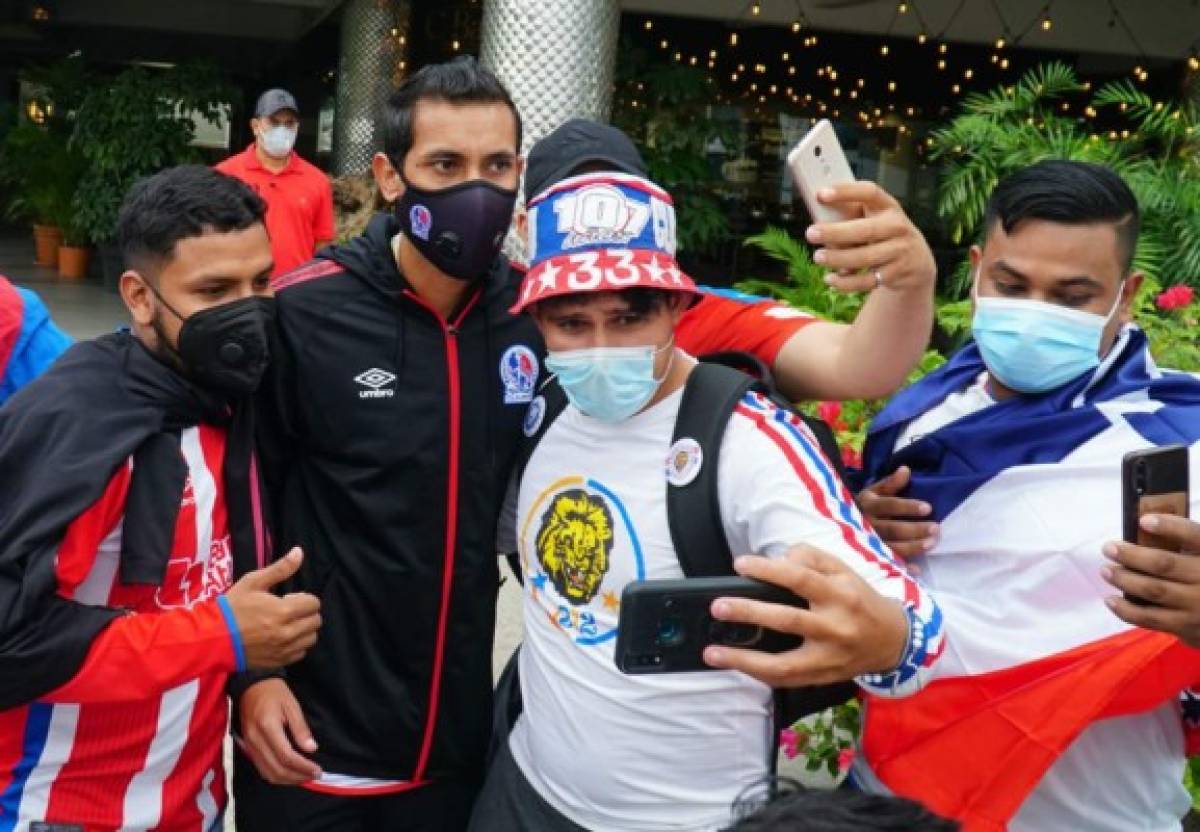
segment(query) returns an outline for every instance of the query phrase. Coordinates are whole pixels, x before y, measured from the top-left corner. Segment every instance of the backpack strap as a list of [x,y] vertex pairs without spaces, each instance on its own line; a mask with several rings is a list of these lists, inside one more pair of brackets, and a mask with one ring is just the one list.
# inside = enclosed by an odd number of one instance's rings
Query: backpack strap
[[[733,410],[747,392],[761,387],[753,378],[730,367],[701,361],[689,374],[676,420],[668,462],[667,497],[667,514],[672,542],[684,575],[688,577],[722,576],[734,574],[732,563],[733,556],[727,543],[722,522],[718,491],[719,451]],[[686,470],[690,467],[694,469],[689,476]]]
[[[672,541],[683,572],[688,577],[733,575],[732,556],[721,519],[718,485],[720,447],[733,412],[747,392],[755,391],[766,395],[778,407],[797,414],[814,434],[822,451],[841,477],[843,470],[840,452],[833,431],[825,422],[795,410],[792,405],[757,380],[730,366],[730,362],[708,363],[704,357],[688,377],[676,422],[668,463],[667,512]],[[772,772],[777,760],[779,730],[806,716],[852,699],[857,687],[851,682],[830,685],[776,690],[773,699],[775,723],[769,760]],[[683,454],[700,455],[699,469],[690,481],[676,486],[670,478],[683,468]],[[684,440],[694,440],[697,448]]]

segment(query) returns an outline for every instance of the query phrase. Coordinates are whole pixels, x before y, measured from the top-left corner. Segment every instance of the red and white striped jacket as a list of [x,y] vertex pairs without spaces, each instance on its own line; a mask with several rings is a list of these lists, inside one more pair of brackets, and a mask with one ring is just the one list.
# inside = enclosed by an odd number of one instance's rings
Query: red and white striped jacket
[[227,676],[241,664],[241,649],[228,605],[221,596],[232,584],[233,567],[222,475],[226,439],[224,429],[202,425],[181,431],[179,447],[189,469],[169,561],[162,586],[123,585],[119,578],[122,524],[133,464],[131,459],[115,473],[102,496],[70,525],[58,549],[55,568],[60,596],[85,604],[124,608],[130,613],[115,620],[93,641],[83,667],[70,681],[35,703],[0,712],[0,832],[24,830],[37,821],[85,830],[211,830],[218,827],[226,798],[221,752],[228,716],[225,688]]

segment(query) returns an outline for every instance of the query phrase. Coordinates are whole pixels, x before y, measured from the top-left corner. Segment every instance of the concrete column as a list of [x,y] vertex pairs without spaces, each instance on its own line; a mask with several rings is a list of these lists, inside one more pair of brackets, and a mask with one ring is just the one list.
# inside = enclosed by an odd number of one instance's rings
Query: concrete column
[[348,0],[342,13],[333,146],[333,172],[338,176],[369,173],[371,157],[379,148],[379,120],[388,94],[397,86],[408,70],[408,47],[410,36],[411,0]]
[[606,121],[610,115],[620,14],[617,0],[485,0],[481,36],[481,61],[495,73],[510,92],[522,116],[525,132],[523,150],[562,122],[574,116]]
[[[610,118],[620,14],[617,0],[485,0],[481,30],[480,60],[499,77],[512,96],[524,123],[523,154],[534,142],[571,117],[583,117],[605,122]],[[526,262],[525,250],[513,226],[503,250],[510,259]]]

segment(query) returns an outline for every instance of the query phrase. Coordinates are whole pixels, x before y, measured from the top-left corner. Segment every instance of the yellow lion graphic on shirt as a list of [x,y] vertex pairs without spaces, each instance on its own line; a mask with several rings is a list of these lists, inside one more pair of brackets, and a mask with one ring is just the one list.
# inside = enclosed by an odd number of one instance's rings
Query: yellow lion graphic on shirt
[[557,495],[543,514],[535,543],[538,556],[546,573],[561,596],[574,605],[585,605],[594,598],[609,567],[614,537],[612,514],[603,500],[581,489],[571,489]]

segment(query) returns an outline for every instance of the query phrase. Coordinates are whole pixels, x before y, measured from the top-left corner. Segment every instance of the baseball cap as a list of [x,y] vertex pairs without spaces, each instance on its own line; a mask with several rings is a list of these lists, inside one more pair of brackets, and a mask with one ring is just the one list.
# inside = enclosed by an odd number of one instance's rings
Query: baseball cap
[[571,177],[551,186],[533,198],[528,205],[529,229],[529,268],[520,287],[519,299],[510,311],[516,315],[529,305],[552,297],[588,292],[618,291],[638,287],[684,292],[699,300],[699,293],[693,281],[679,269],[676,259],[676,224],[671,195],[646,178],[621,173],[597,172]]
[[259,118],[272,115],[280,110],[289,109],[299,113],[298,107],[295,98],[286,90],[275,88],[266,91],[259,96],[255,109],[255,116]]
[[524,188],[524,195],[527,203],[534,197],[582,165],[591,162],[602,162],[612,166],[614,170],[640,177],[647,176],[648,170],[637,148],[627,135],[613,126],[581,118],[575,118],[565,122],[534,144],[527,155]]

